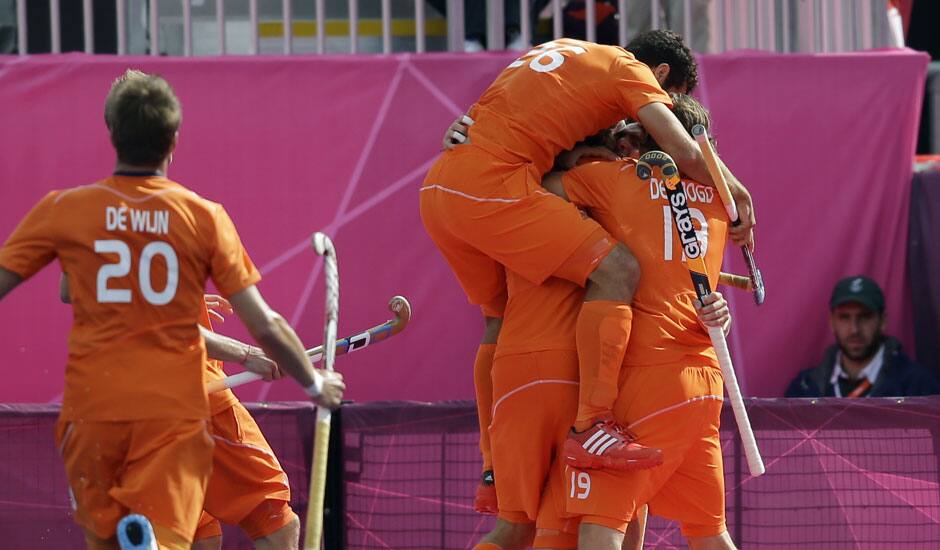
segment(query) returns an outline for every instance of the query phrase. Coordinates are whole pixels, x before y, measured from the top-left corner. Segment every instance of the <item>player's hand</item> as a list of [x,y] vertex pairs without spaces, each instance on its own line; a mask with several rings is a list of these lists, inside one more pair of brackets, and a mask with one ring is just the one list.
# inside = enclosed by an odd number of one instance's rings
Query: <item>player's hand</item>
[[242,365],[249,371],[262,376],[265,381],[277,380],[283,377],[283,374],[274,361],[265,355],[265,353],[259,348],[252,346],[248,348],[248,353],[246,358]]
[[473,125],[475,121],[466,114],[461,116],[453,122],[447,130],[443,139],[442,144],[444,150],[449,150],[459,145],[470,143],[469,132],[469,127]]
[[729,183],[729,189],[736,204],[739,217],[741,222],[738,226],[729,228],[729,235],[732,241],[738,246],[748,246],[752,251],[754,248],[754,236],[753,229],[756,224],[756,220],[752,198],[748,190],[739,182],[732,179]]
[[324,382],[322,392],[317,397],[313,398],[314,402],[319,406],[335,409],[339,407],[341,403],[345,388],[342,374],[338,372],[318,369],[317,371],[324,377]]
[[582,158],[595,158],[605,160],[619,160],[621,157],[606,147],[594,146],[578,146],[573,149],[562,153],[557,156],[555,165],[562,170],[566,171],[575,167]]
[[216,320],[224,323],[225,318],[221,313],[229,314],[233,314],[233,308],[230,302],[221,296],[212,294],[206,294],[204,297],[205,304],[208,309],[209,315]]
[[727,303],[723,296],[720,292],[715,291],[704,297],[700,304],[699,300],[694,300],[693,304],[698,314],[700,321],[707,327],[721,327],[726,336],[729,333],[731,325],[731,317],[729,308]]

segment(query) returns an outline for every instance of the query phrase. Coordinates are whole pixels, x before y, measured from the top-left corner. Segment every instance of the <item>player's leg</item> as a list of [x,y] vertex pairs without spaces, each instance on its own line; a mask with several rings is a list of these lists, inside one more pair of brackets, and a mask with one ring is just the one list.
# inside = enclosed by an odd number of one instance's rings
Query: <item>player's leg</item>
[[209,469],[212,444],[205,432],[205,424],[201,421],[82,422],[59,421],[56,432],[57,444],[63,459],[75,508],[75,520],[82,527],[88,549],[118,548],[116,529],[120,519],[131,512],[146,516],[150,521],[161,548],[188,549],[199,515],[198,505],[187,505],[193,502],[201,502]]
[[222,530],[220,522],[215,518],[209,514],[203,511],[193,538],[192,550],[221,550],[222,546]]
[[207,429],[206,420],[144,420],[131,423],[131,433],[127,450],[125,467],[118,485],[109,490],[109,494],[132,512],[146,516],[150,521],[160,548],[190,549],[202,512],[202,503],[212,466],[213,443]]
[[483,338],[477,352],[474,363],[474,385],[480,433],[480,440],[479,444],[483,462],[480,485],[478,485],[474,501],[474,508],[477,512],[494,515],[498,513],[498,505],[492,461],[491,446],[488,429],[492,420],[493,390],[491,374],[498,336],[503,318],[487,316],[484,310],[485,326]]
[[684,423],[694,434],[691,445],[683,455],[682,462],[649,502],[650,513],[679,521],[682,533],[692,548],[723,549],[734,548],[727,533],[725,518],[725,500],[723,462],[719,437],[722,383],[720,369],[708,367],[679,369],[680,386],[684,387],[687,395],[702,397],[661,415],[659,420],[653,419],[649,422],[668,421],[673,424]]
[[618,529],[602,525],[582,522],[579,533],[578,543],[578,547],[593,550],[616,550],[620,549],[624,539],[624,533]]
[[474,506],[479,513],[496,514],[498,510],[495,489],[488,429],[491,419],[492,397],[492,385],[490,374],[503,311],[507,297],[504,268],[497,262],[466,242],[458,235],[454,233],[453,218],[462,214],[463,205],[445,192],[435,189],[429,189],[421,193],[420,210],[425,229],[447,261],[471,303],[480,306],[484,317],[484,333],[474,361],[474,383],[480,432],[480,449],[483,461],[480,483],[477,488]]
[[572,418],[576,404],[577,387],[576,379],[577,371],[576,354],[572,351],[547,351],[499,356],[495,359],[492,378],[494,405],[490,431],[495,472],[503,479],[512,480],[512,483],[498,483],[496,487],[500,502],[499,519],[495,528],[481,540],[481,544],[491,544],[504,550],[527,547],[532,543],[536,528],[535,522],[543,505],[542,494],[551,470],[554,450]]
[[517,549],[521,550],[529,547],[532,543],[535,531],[535,523],[530,521],[518,522],[513,522],[500,517],[496,522],[493,529],[476,545],[474,546],[474,550],[513,550]]
[[727,531],[718,535],[707,537],[690,537],[686,539],[689,545],[692,550],[736,550],[736,547],[732,541]]
[[648,515],[648,506],[644,505],[636,511],[633,519],[629,523],[621,546],[621,550],[643,550],[645,537],[645,533]]
[[224,522],[238,525],[255,543],[256,548],[297,548],[299,536],[299,521],[289,505],[290,489],[287,477],[257,424],[242,404],[237,403],[213,416],[210,422],[210,430],[216,445],[213,461],[213,472],[207,489],[204,507],[210,513]]
[[289,550],[297,548],[300,534],[300,520],[295,514],[288,524],[270,534],[254,540],[255,548],[259,550]]

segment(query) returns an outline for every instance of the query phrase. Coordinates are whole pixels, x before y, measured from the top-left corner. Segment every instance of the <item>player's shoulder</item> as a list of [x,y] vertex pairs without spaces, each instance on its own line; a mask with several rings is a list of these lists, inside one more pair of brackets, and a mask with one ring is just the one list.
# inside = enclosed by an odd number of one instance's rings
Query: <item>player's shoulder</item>
[[582,160],[572,171],[579,170],[588,172],[617,174],[625,172],[635,168],[636,164],[636,160],[631,158],[609,159],[591,158],[587,158]]

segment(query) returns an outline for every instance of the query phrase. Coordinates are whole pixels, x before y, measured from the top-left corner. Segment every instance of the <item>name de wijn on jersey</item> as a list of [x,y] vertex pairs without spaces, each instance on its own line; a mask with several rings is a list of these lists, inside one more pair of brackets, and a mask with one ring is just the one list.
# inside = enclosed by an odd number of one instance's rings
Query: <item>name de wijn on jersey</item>
[[129,222],[130,230],[135,232],[162,235],[167,235],[169,231],[169,211],[165,210],[141,210],[124,206],[118,207],[107,206],[106,211],[106,229],[110,231],[118,230],[127,231]]

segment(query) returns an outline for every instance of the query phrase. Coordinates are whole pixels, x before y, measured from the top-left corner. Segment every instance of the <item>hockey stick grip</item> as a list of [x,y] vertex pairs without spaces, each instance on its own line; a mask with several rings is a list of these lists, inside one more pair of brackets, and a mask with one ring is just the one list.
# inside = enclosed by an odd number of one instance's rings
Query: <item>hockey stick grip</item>
[[765,474],[765,467],[757,445],[740,390],[723,330],[719,327],[708,327],[708,332],[713,346],[716,352],[724,381],[724,385],[730,401],[735,420],[737,424],[750,474],[755,477]]

